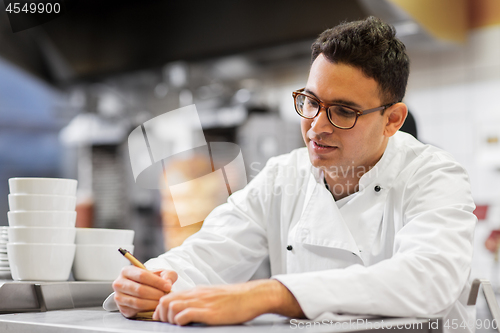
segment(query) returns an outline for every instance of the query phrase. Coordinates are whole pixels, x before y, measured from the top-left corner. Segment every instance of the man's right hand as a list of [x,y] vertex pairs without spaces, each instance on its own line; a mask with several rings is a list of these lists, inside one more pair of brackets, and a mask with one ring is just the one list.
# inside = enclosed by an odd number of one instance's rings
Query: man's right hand
[[146,270],[133,266],[127,266],[122,269],[120,276],[113,282],[113,288],[115,292],[114,299],[121,313],[126,317],[134,317],[137,313],[145,311],[151,311],[155,310],[160,298],[170,291],[173,284],[177,279],[177,272],[167,270],[151,271]]

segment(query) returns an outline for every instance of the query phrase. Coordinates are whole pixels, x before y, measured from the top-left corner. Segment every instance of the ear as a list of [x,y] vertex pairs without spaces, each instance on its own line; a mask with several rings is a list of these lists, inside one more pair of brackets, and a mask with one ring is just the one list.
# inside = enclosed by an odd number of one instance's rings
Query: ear
[[386,124],[384,130],[384,136],[389,137],[393,136],[402,126],[407,116],[408,111],[407,106],[403,103],[397,103],[385,110]]

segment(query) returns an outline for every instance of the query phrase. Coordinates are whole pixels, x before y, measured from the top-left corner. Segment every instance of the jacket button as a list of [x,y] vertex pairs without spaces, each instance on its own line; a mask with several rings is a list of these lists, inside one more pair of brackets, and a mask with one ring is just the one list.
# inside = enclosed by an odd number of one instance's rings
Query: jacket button
[[381,191],[381,187],[378,185],[377,184],[374,188],[375,192],[380,192]]
[[293,249],[292,245],[289,245],[285,248],[289,251],[292,251]]

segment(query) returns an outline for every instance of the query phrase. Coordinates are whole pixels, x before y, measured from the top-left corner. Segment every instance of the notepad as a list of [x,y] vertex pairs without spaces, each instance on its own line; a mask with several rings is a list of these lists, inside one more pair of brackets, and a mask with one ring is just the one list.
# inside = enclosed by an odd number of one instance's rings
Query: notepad
[[137,315],[129,319],[144,321],[158,321],[160,320],[155,320],[152,318],[154,313],[154,311],[147,311],[143,312],[140,312],[136,314]]

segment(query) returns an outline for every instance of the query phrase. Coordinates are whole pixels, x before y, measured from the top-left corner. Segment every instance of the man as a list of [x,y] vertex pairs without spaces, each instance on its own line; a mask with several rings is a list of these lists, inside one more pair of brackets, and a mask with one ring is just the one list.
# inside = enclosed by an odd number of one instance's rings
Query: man
[[[306,147],[270,160],[262,172],[242,190],[233,194],[227,203],[216,208],[206,219],[202,230],[185,241],[183,245],[147,262],[148,271],[126,266],[114,284],[116,304],[125,316],[132,317],[141,311],[155,309],[154,319],[182,325],[192,322],[212,324],[232,324],[244,322],[264,313],[275,313],[293,317],[315,318],[325,312],[369,314],[391,316],[414,316],[436,314],[463,324],[474,318],[474,310],[464,306],[468,292],[473,232],[476,220],[466,172],[450,155],[434,147],[423,145],[411,136],[398,131],[407,116],[407,107],[402,102],[409,73],[409,61],[403,44],[395,38],[394,28],[373,17],[365,20],[343,24],[324,32],[312,46],[312,63],[306,87],[293,93],[296,111],[302,116],[301,127]],[[266,257],[270,259],[271,279],[248,281]]]

